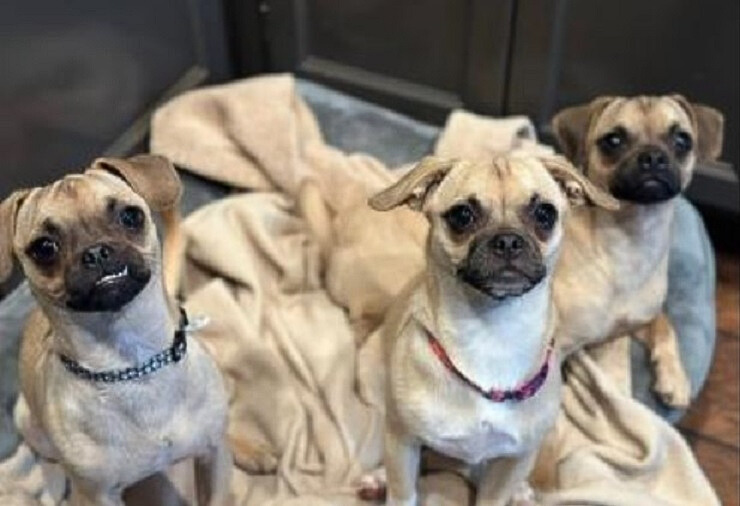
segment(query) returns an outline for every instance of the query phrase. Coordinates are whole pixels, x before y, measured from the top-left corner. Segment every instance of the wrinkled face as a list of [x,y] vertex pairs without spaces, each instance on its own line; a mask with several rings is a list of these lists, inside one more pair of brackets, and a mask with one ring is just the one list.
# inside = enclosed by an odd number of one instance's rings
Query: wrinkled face
[[586,140],[588,163],[588,177],[598,186],[608,191],[618,199],[644,204],[660,202],[676,197],[689,183],[696,160],[695,148],[696,134],[688,113],[677,101],[669,97],[638,97],[634,98],[618,98],[608,104],[600,115],[594,119]]
[[429,198],[424,208],[431,223],[429,242],[431,258],[439,265],[449,269],[461,280],[479,291],[497,299],[524,294],[541,282],[555,263],[562,235],[562,218],[567,210],[567,201],[559,186],[537,159],[500,159],[493,162],[477,163],[461,162],[452,169]]
[[149,282],[154,271],[159,271],[159,249],[155,228],[144,200],[131,190],[123,180],[102,171],[91,171],[83,175],[71,175],[46,187],[34,189],[18,211],[13,248],[35,293],[49,303],[70,310],[84,312],[117,311],[134,299]]

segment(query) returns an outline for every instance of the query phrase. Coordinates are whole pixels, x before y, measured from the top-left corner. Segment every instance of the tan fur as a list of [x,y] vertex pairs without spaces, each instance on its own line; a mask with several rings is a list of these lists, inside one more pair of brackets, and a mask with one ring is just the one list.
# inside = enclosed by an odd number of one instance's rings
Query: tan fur
[[229,433],[228,438],[235,463],[241,468],[252,473],[265,473],[274,472],[277,466],[277,458],[272,452],[268,445],[254,442],[246,439],[240,435]]
[[[426,158],[399,182],[370,200],[372,207],[385,210],[405,203],[423,211],[431,225],[427,247],[427,267],[424,273],[410,283],[390,309],[382,330],[385,361],[386,415],[385,462],[388,484],[388,505],[415,505],[420,446],[424,445],[469,463],[486,463],[478,490],[477,505],[505,505],[521,488],[521,482],[526,479],[541,439],[554,421],[558,410],[560,377],[557,359],[553,361],[548,378],[536,397],[520,402],[493,403],[454,376],[432,352],[426,338],[428,331],[438,339],[457,366],[480,385],[501,388],[514,387],[540,366],[546,345],[555,328],[555,314],[550,293],[550,276],[557,259],[569,198],[598,202],[613,206],[613,200],[588,183],[563,158],[545,159],[521,154],[502,157],[492,161],[455,161]],[[555,206],[561,216],[548,237],[535,240],[547,270],[547,275],[526,293],[501,300],[494,299],[459,279],[455,274],[477,235],[499,230],[516,230],[530,238],[536,236],[533,224],[524,211],[535,196]],[[480,202],[484,215],[471,233],[462,237],[451,232],[442,218],[446,210],[472,196]],[[367,481],[377,488],[376,480]]]
[[300,186],[297,201],[297,205],[299,214],[305,221],[312,236],[317,242],[321,251],[322,263],[322,267],[325,268],[332,243],[332,216],[321,193],[320,189],[315,181],[311,180],[307,180]]
[[667,317],[666,313],[659,313],[655,319],[634,333],[635,337],[643,342],[649,351],[651,363],[656,370],[654,387],[655,392],[666,405],[673,406],[683,406],[688,405],[690,398],[690,382],[680,360],[680,352],[678,348],[678,340],[673,327]]
[[[666,297],[668,257],[675,200],[651,204],[623,203],[617,212],[596,207],[584,207],[576,211],[566,230],[566,238],[554,287],[554,291],[562,323],[557,334],[566,354],[584,346],[646,327],[644,342],[649,346],[656,373],[655,389],[670,406],[686,406],[689,401],[688,379],[682,367],[674,332],[661,312]],[[620,162],[647,145],[671,149],[667,134],[674,124],[692,135],[694,147],[683,160],[677,159],[681,189],[688,186],[697,161],[715,160],[722,148],[722,115],[713,109],[689,102],[679,95],[655,97],[601,97],[588,104],[566,109],[553,118],[554,131],[565,154],[579,164],[593,184],[608,192],[610,178]],[[597,146],[597,140],[618,126],[627,130],[631,140],[626,152],[615,160],[604,156]]]
[[29,190],[18,190],[12,194],[6,199],[0,203],[0,281],[7,279],[11,274],[13,267],[13,237],[15,233],[16,225],[16,216],[19,208],[29,192]]
[[173,206],[161,211],[165,232],[163,238],[162,252],[164,271],[163,275],[166,289],[169,296],[175,298],[178,296],[183,265],[184,257],[184,240],[181,223],[182,217],[178,206]]
[[[30,316],[22,341],[20,360],[21,393],[15,410],[16,422],[26,442],[44,458],[61,462],[71,482],[71,506],[122,506],[123,489],[155,473],[166,471],[171,463],[195,457],[195,474],[200,504],[214,506],[228,503],[232,461],[224,436],[227,414],[226,397],[216,364],[195,337],[188,335],[188,350],[182,362],[163,368],[145,379],[111,384],[88,382],[69,373],[60,362],[59,353],[63,353],[92,370],[106,370],[130,367],[170,346],[179,320],[178,310],[165,293],[159,243],[149,207],[170,211],[177,208],[180,192],[179,180],[171,165],[162,158],[144,156],[126,160],[109,159],[98,161],[83,174],[71,175],[48,186],[16,194],[0,205],[0,212],[7,217],[0,224],[0,237],[10,238],[11,253],[0,253],[3,275],[12,254],[19,262],[40,308]],[[152,274],[144,289],[117,312],[72,312],[65,304],[65,269],[80,259],[74,252],[105,241],[126,242],[144,258]],[[26,252],[29,243],[53,223],[61,240],[59,259],[51,269],[37,266]],[[128,236],[111,217],[107,207],[111,199],[123,204],[139,206],[145,212],[145,227],[141,236]],[[172,218],[164,220],[171,226],[177,224]]]
[[402,204],[408,204],[413,210],[419,210],[427,194],[446,174],[455,164],[457,160],[428,156],[421,160],[414,169],[403,176],[398,182],[372,197],[369,201],[369,205],[374,209],[380,211],[388,210]]

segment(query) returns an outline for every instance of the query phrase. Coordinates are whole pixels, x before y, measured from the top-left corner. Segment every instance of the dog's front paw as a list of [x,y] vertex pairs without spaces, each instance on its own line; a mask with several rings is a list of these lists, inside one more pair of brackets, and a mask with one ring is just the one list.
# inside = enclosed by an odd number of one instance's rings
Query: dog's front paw
[[268,445],[254,442],[250,442],[243,438],[231,436],[229,439],[234,461],[238,467],[251,474],[268,474],[273,473],[277,470],[278,464],[278,458]]
[[538,506],[538,505],[534,491],[527,481],[523,481],[514,492],[508,506]]
[[379,469],[371,473],[366,474],[361,477],[358,485],[357,492],[358,497],[365,501],[371,501],[381,503],[385,501],[387,492],[386,483],[386,476],[384,467]]
[[666,406],[674,408],[685,408],[689,406],[691,399],[691,383],[682,366],[678,364],[674,365],[664,364],[658,363],[655,372],[656,376],[653,390],[658,397]]

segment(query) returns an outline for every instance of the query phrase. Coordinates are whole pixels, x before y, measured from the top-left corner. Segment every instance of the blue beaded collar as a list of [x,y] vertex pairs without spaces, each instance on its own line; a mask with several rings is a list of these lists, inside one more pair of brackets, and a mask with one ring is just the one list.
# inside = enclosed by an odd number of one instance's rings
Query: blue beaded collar
[[180,311],[181,317],[179,327],[175,332],[173,344],[169,348],[154,355],[141,365],[124,369],[95,372],[84,367],[74,360],[62,354],[59,355],[60,360],[68,371],[79,378],[93,382],[113,383],[133,380],[145,377],[170,364],[179,362],[185,356],[187,349],[186,336],[188,324],[188,319],[186,311],[181,306]]

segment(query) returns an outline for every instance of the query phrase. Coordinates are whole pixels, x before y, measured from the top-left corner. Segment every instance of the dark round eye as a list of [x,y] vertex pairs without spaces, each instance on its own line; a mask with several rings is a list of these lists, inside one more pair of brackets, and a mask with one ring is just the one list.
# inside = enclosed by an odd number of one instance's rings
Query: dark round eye
[[143,211],[139,207],[133,206],[127,206],[121,210],[118,218],[120,223],[126,228],[133,231],[137,231],[141,229],[144,223],[145,216]]
[[26,251],[29,256],[38,264],[43,265],[50,265],[54,263],[58,256],[60,247],[57,241],[49,237],[44,236],[36,239],[29,245]]
[[615,152],[625,144],[626,140],[626,132],[621,129],[615,129],[615,130],[606,134],[597,140],[597,144],[603,153],[610,154]]
[[674,148],[676,152],[679,156],[684,155],[692,149],[693,145],[693,140],[690,135],[686,132],[681,130],[677,130],[673,135]]
[[544,202],[546,203],[541,203],[536,206],[533,211],[533,216],[536,223],[542,230],[549,231],[553,229],[558,217],[558,212],[553,204]]
[[464,203],[466,204],[458,204],[452,207],[444,213],[443,217],[446,222],[453,232],[458,233],[466,232],[475,222],[477,217],[474,209],[470,204]]

